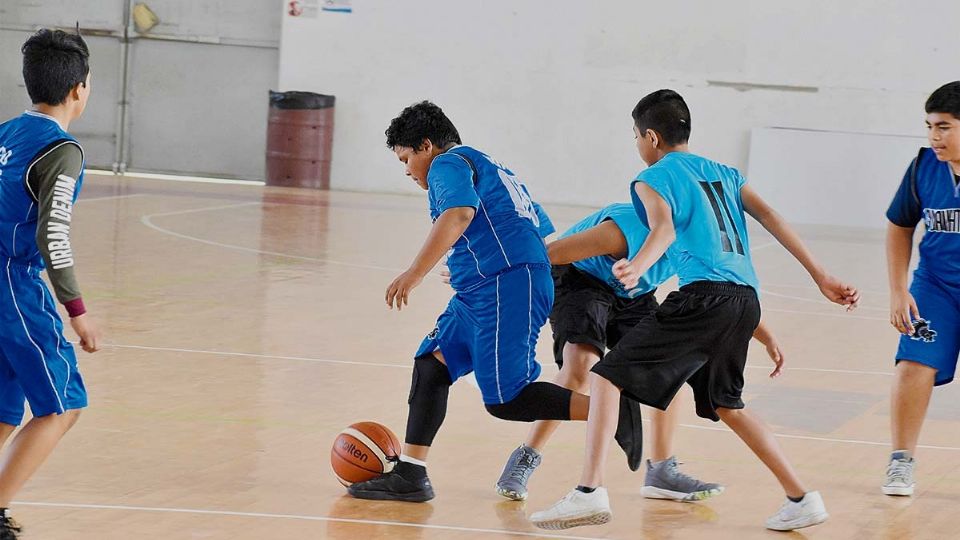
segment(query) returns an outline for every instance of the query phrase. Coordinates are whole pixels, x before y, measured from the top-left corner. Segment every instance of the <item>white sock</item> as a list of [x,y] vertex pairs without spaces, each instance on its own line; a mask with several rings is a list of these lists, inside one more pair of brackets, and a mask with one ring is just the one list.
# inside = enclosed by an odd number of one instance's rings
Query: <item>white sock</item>
[[399,458],[400,461],[420,466],[426,468],[426,462],[412,458],[406,455],[401,454]]

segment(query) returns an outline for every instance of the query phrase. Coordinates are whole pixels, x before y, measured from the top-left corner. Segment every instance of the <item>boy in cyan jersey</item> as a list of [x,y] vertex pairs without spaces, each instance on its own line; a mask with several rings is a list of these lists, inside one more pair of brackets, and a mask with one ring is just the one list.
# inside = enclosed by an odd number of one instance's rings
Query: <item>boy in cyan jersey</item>
[[[599,210],[575,224],[548,247],[555,287],[555,300],[550,319],[553,335],[555,360],[561,369],[553,382],[580,393],[589,393],[588,374],[605,350],[614,348],[624,334],[657,310],[656,288],[675,274],[673,267],[664,255],[639,280],[635,287],[628,289],[612,274],[612,265],[621,258],[632,258],[640,249],[649,233],[630,203],[616,203]],[[689,501],[702,500],[723,492],[723,486],[698,480],[681,472],[672,451],[673,434],[679,421],[678,408],[672,404],[666,411],[652,410],[653,446],[646,463],[644,486],[640,494],[649,498]],[[532,427],[525,442],[512,453],[497,484],[498,494],[514,500],[526,500],[528,479],[542,461],[541,451],[560,423],[555,421],[538,421]],[[774,337],[762,323],[753,335],[765,345],[776,366],[771,376],[780,374],[782,354]],[[621,412],[625,405],[639,417],[637,401],[621,397]]]
[[816,261],[793,230],[751,189],[737,170],[690,153],[687,146],[690,130],[690,114],[684,100],[672,90],[660,90],[641,99],[632,114],[639,153],[648,166],[631,185],[634,208],[651,232],[634,259],[622,259],[613,266],[614,275],[628,288],[636,286],[639,280],[666,252],[679,277],[681,290],[671,293],[655,314],[638,323],[592,370],[590,409],[585,459],[580,484],[551,508],[530,516],[538,527],[553,529],[608,522],[612,514],[603,481],[605,457],[615,425],[620,393],[653,407],[665,409],[684,382],[692,386],[698,416],[726,423],[768,467],[782,485],[788,499],[765,524],[770,529],[791,530],[820,523],[828,517],[820,494],[806,490],[770,431],[757,417],[745,410],[741,395],[748,344],[760,321],[757,278],[751,260],[744,212],[748,212],[800,261],[829,300],[852,309],[860,299],[856,289],[829,275]]
[[75,275],[71,236],[72,211],[83,180],[83,152],[76,140],[66,131],[70,123],[82,115],[90,92],[88,49],[81,36],[41,29],[23,44],[23,77],[34,108],[0,125],[0,281],[0,431],[0,447],[22,421],[28,401],[33,417],[7,447],[0,466],[0,540],[14,540],[20,530],[6,510],[17,492],[39,468],[87,404],[87,397],[72,344],[63,337],[63,326],[54,301],[39,274],[45,269],[60,303],[64,305],[85,352],[97,351],[97,330],[87,316]]
[[[914,454],[933,388],[953,381],[960,352],[960,81],[954,81],[941,87],[931,94],[925,105],[929,148],[922,148],[908,169],[887,213],[889,223],[886,241],[891,305],[890,323],[902,333],[896,357],[896,374],[892,388],[891,405],[892,453],[882,490],[887,495],[910,496],[914,490]],[[927,226],[918,250],[920,259],[908,291],[907,278],[915,229],[921,218]]]
[[497,418],[517,421],[586,419],[589,398],[549,382],[536,382],[541,369],[535,358],[536,341],[553,303],[553,283],[542,230],[541,215],[524,185],[507,169],[480,151],[461,144],[459,133],[440,108],[428,101],[405,108],[386,130],[387,145],[406,166],[406,172],[428,195],[433,227],[410,268],[395,279],[386,289],[386,305],[402,310],[411,292],[446,253],[454,295],[415,355],[404,448],[400,460],[391,472],[347,488],[357,498],[422,502],[435,496],[426,474],[425,459],[445,416],[450,385],[460,377],[474,371],[487,411]]

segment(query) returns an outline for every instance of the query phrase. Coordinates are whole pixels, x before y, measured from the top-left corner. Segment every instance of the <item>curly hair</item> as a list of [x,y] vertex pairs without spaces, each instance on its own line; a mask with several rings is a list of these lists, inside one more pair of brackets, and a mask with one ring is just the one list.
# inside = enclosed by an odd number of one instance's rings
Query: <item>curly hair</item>
[[417,151],[425,139],[429,139],[434,146],[443,147],[451,143],[461,144],[460,136],[454,125],[437,105],[425,100],[407,107],[395,118],[391,122],[385,132],[386,138],[386,146],[392,149],[396,147],[410,147]]
[[58,30],[41,29],[26,40],[21,49],[23,56],[22,72],[27,91],[33,104],[44,103],[51,105],[59,105],[65,101],[70,91],[78,84],[85,83],[89,70],[89,51],[87,45],[79,34],[71,34]]

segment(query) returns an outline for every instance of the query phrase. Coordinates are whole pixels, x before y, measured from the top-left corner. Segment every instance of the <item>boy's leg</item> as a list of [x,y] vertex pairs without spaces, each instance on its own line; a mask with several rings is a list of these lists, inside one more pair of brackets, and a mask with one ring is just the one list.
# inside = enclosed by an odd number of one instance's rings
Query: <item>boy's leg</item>
[[896,371],[891,390],[891,437],[893,447],[881,490],[885,495],[912,496],[915,488],[914,474],[915,460],[914,456],[931,395],[934,386],[948,383],[953,380],[960,348],[960,309],[954,299],[960,297],[960,291],[934,279],[918,268],[914,275],[911,290],[925,324],[916,336],[901,336],[896,357]]
[[[542,461],[541,452],[546,443],[562,422],[558,420],[538,420],[532,425],[525,442],[511,453],[496,486],[498,494],[512,500],[525,500],[527,495],[526,486],[530,476]],[[588,376],[590,367],[599,360],[600,355],[594,346],[577,343],[564,343],[562,347],[563,361],[560,371],[554,379],[555,384],[584,395],[589,389]]]
[[80,413],[79,408],[60,414],[52,414],[31,419],[16,436],[4,453],[0,466],[0,508],[8,508],[15,495],[50,455],[64,435],[76,422]]

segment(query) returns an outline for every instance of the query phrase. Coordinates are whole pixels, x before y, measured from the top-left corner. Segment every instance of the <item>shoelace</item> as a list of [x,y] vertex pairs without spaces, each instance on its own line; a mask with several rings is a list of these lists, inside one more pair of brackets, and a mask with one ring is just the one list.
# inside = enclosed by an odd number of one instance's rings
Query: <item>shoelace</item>
[[684,481],[692,483],[698,487],[704,487],[703,482],[693,478],[680,471],[676,462],[672,462],[668,467],[668,470],[670,475]]
[[526,452],[522,452],[517,461],[516,465],[510,472],[510,477],[526,482],[534,467],[535,456],[531,453]]
[[901,460],[893,460],[890,464],[887,471],[887,476],[894,481],[899,481],[909,485],[910,482],[910,462]]

